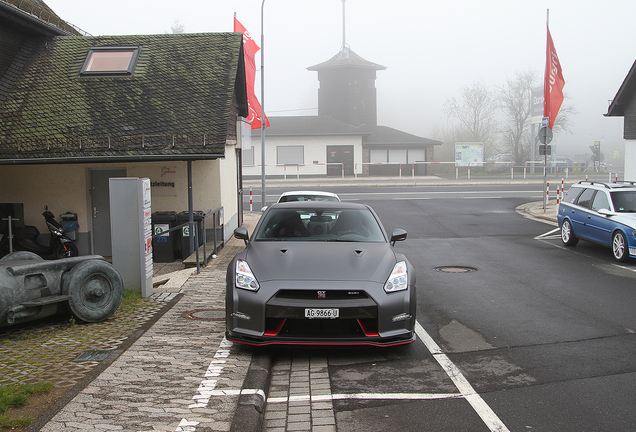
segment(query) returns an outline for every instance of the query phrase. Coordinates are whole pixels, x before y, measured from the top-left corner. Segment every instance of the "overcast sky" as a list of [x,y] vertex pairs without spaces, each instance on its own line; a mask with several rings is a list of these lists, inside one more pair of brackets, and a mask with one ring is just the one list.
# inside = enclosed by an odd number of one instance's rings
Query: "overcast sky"
[[[534,70],[542,81],[545,63],[547,9],[551,32],[564,74],[566,101],[574,105],[579,114],[572,119],[574,133],[556,135],[552,144],[557,145],[557,153],[569,156],[589,152],[589,146],[600,139],[607,158],[609,150],[623,150],[623,118],[606,118],[609,100],[613,99],[636,58],[636,0],[455,0],[435,1],[413,0],[346,0],[346,41],[352,50],[367,60],[386,66],[386,70],[377,72],[378,123],[429,138],[436,127],[448,125],[443,109],[448,98],[459,96],[459,90],[481,80],[488,87],[502,86],[519,71]],[[317,115],[317,72],[306,71],[307,67],[326,61],[340,50],[342,43],[342,0],[266,0],[264,6],[265,62],[265,109],[269,115]],[[93,35],[155,34],[170,33],[176,19],[184,26],[186,32],[232,32],[234,13],[260,45],[262,0],[48,0],[44,0],[60,17]],[[256,92],[260,99],[260,76],[257,71]]]

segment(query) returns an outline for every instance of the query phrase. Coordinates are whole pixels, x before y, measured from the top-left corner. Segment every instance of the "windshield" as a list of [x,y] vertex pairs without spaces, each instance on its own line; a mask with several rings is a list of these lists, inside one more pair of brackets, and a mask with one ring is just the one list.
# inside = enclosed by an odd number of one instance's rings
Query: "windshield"
[[303,241],[340,241],[363,242],[385,242],[385,238],[377,220],[368,209],[340,209],[336,208],[325,210],[308,209],[273,209],[267,214],[255,236],[256,241],[268,240]]
[[636,212],[636,191],[612,191],[611,194],[615,212]]

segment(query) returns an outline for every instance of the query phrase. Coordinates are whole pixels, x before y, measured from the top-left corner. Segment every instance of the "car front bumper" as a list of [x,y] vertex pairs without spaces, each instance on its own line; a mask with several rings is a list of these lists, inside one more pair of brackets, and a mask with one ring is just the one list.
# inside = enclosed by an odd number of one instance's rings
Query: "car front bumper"
[[[415,287],[410,285],[408,290],[387,294],[380,284],[368,282],[314,281],[303,281],[300,289],[298,281],[277,281],[264,283],[258,291],[254,292],[228,287],[226,299],[226,336],[228,340],[253,345],[288,344],[307,345],[360,345],[389,346],[409,343],[415,340],[414,328],[415,322]],[[306,309],[338,310],[338,318],[306,318]]]

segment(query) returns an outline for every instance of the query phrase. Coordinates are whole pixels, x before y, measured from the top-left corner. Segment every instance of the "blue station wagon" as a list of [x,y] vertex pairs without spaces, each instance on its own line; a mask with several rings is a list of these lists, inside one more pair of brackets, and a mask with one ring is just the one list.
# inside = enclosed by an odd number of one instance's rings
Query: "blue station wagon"
[[582,181],[572,186],[567,193],[559,207],[557,217],[563,243],[568,246],[575,246],[580,239],[594,242],[610,247],[614,258],[618,261],[626,261],[629,257],[636,258],[636,182],[627,182],[605,183],[593,181]]

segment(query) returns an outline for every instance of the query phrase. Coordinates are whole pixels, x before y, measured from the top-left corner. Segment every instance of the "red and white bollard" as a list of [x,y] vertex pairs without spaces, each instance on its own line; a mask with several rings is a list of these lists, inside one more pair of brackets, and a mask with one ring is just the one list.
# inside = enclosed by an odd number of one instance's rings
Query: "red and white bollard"
[[250,212],[252,212],[253,199],[252,195],[253,195],[252,191],[252,187],[250,185]]

